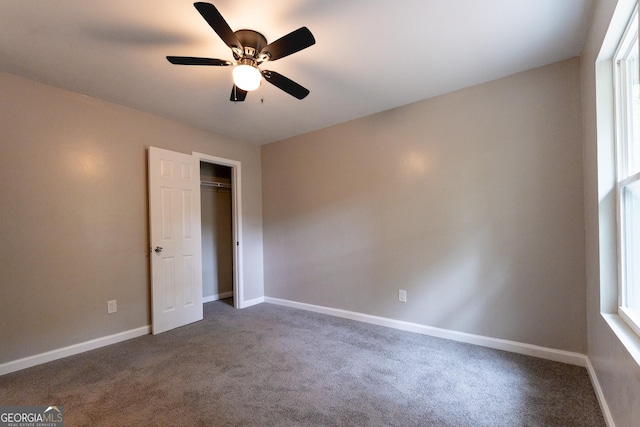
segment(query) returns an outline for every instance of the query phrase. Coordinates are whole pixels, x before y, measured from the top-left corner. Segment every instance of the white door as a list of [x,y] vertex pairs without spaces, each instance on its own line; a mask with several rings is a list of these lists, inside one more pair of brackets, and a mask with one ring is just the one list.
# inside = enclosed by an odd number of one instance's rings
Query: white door
[[156,334],[203,319],[200,202],[200,180],[199,159],[194,156],[151,147],[149,151],[149,199],[151,259],[152,305],[152,333]]

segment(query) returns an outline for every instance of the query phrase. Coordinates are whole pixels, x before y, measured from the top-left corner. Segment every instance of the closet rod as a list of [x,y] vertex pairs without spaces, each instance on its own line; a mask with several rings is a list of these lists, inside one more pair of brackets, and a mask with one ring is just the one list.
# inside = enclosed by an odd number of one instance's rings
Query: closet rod
[[222,188],[231,188],[231,184],[218,182],[206,181],[201,181],[201,185],[206,186]]

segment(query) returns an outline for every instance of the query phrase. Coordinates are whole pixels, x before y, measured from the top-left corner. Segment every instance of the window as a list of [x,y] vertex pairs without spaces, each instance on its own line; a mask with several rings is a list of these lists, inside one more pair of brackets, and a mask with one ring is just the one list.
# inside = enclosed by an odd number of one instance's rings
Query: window
[[618,46],[615,57],[616,92],[616,150],[617,154],[616,175],[617,182],[616,189],[618,217],[619,279],[619,314],[640,336],[640,68],[638,54],[638,18],[636,9]]

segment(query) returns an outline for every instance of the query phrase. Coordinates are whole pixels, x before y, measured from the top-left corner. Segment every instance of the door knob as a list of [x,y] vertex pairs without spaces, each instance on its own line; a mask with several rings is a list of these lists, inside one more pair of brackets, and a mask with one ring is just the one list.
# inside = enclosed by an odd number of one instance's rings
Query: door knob
[[160,253],[162,252],[163,248],[158,246],[156,246],[154,250],[155,252],[159,254]]

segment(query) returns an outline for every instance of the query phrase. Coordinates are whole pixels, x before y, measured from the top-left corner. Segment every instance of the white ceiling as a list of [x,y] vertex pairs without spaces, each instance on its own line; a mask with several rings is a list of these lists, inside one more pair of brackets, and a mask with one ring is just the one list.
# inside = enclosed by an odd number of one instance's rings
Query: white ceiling
[[168,55],[232,59],[231,52],[188,0],[61,0],[49,1],[1,0],[0,5],[0,70],[16,75],[155,114],[256,144],[279,140],[579,55],[587,32],[594,0],[277,0],[212,0],[233,30],[248,28],[262,33],[270,42],[304,25],[315,35],[316,44],[305,50],[262,66],[291,78],[312,91],[305,100],[297,100],[268,83],[249,95],[244,103],[230,103],[231,67],[172,66],[164,57]]

